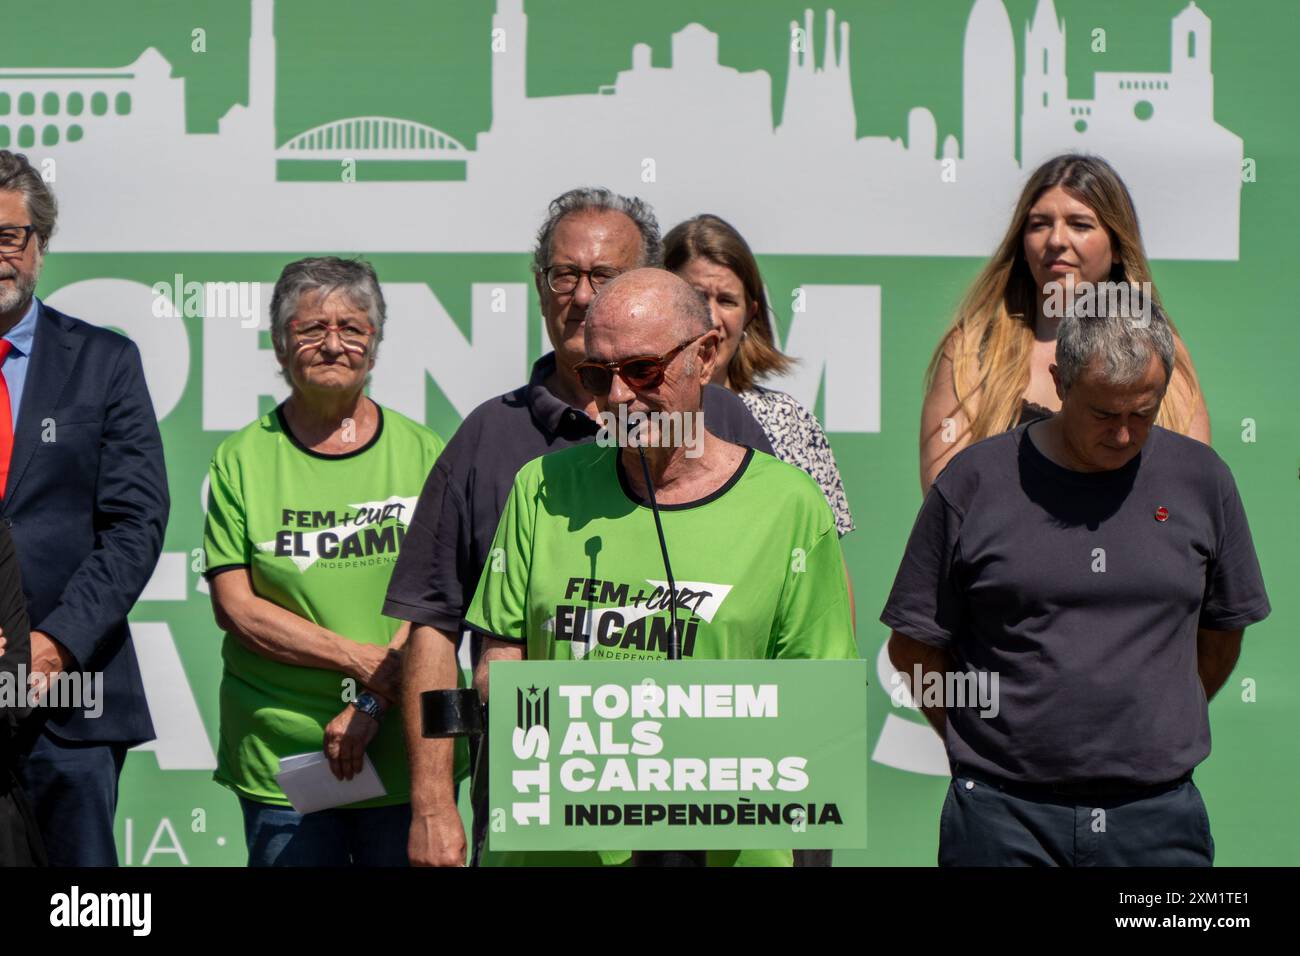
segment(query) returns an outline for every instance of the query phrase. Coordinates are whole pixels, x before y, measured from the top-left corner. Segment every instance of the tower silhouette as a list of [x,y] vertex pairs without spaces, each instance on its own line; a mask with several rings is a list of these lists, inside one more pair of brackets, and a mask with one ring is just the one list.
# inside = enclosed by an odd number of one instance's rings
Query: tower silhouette
[[840,23],[838,33],[838,56],[836,50],[836,17],[833,9],[826,10],[826,35],[821,69],[815,68],[815,41],[812,9],[806,9],[803,29],[794,21],[789,22],[791,34],[786,85],[779,134],[801,140],[828,143],[852,143],[856,138],[856,119],[849,64],[849,24]]
[[499,129],[508,124],[518,113],[526,97],[527,17],[523,10],[523,0],[498,0],[492,23],[491,97],[492,109],[491,128]]
[[1192,2],[1172,19],[1171,26],[1171,76],[1188,109],[1207,120],[1213,120],[1213,78],[1210,67],[1211,57],[1211,36],[1210,19]]
[[1001,0],[976,0],[967,21],[963,45],[963,94],[962,159],[984,168],[1012,167],[1016,161],[1015,126],[1015,47],[1010,21]]
[[1032,22],[1025,27],[1022,118],[1021,135],[1022,139],[1021,158],[1035,157],[1067,140],[1069,131],[1068,113],[1066,109],[1068,92],[1065,64],[1066,35],[1064,23],[1058,19],[1052,0],[1038,0]]

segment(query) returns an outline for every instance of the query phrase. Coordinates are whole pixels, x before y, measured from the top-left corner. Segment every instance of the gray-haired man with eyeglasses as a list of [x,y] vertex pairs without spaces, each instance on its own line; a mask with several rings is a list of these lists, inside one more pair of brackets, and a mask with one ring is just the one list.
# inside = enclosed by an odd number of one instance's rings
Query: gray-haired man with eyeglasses
[[[467,417],[438,460],[422,492],[391,581],[383,613],[413,623],[404,666],[403,698],[412,781],[412,826],[408,853],[413,865],[463,865],[466,839],[457,811],[450,767],[438,759],[439,749],[420,735],[419,696],[422,691],[455,686],[457,644],[464,628],[463,619],[486,562],[500,516],[518,469],[537,456],[594,440],[598,432],[596,400],[581,384],[574,367],[585,359],[584,331],[587,312],[597,288],[623,272],[660,263],[662,248],[657,221],[646,202],[596,188],[578,188],[553,199],[534,251],[534,278],[553,351],[536,361],[529,383],[482,404]],[[743,403],[726,389],[710,386],[705,391],[704,416],[710,431],[726,440],[771,453],[766,437]],[[475,808],[475,857],[481,850],[485,823],[482,809]]]
[[58,214],[53,194],[25,156],[0,149],[0,438],[0,517],[11,532],[21,570],[30,626],[31,675],[46,685],[59,674],[83,673],[82,683],[99,682],[102,709],[44,708],[24,725],[23,757],[17,778],[28,795],[52,866],[112,866],[118,863],[113,830],[120,771],[128,748],[155,737],[126,617],[148,581],[160,554],[170,506],[161,439],[137,347],[127,337],[59,313],[33,295]]

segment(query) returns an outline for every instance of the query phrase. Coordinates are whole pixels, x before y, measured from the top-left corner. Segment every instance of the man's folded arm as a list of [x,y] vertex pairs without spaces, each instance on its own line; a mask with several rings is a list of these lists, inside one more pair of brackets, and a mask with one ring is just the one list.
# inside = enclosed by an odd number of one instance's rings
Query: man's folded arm
[[1197,649],[1198,671],[1208,701],[1223,687],[1239,659],[1245,629],[1231,631],[1197,628]]
[[525,659],[526,643],[522,641],[508,640],[485,635],[483,639],[482,652],[477,666],[474,672],[474,685],[481,699],[486,703],[488,699],[489,685],[489,672],[490,664],[495,661],[519,661]]
[[940,677],[956,669],[956,664],[949,650],[935,642],[923,642],[895,630],[891,632],[888,644],[889,659],[906,685],[917,706],[940,737],[944,737],[946,725],[946,712],[943,707],[928,707],[923,705],[919,688],[914,685],[913,678],[919,666],[922,684],[932,683],[926,676],[936,672]]

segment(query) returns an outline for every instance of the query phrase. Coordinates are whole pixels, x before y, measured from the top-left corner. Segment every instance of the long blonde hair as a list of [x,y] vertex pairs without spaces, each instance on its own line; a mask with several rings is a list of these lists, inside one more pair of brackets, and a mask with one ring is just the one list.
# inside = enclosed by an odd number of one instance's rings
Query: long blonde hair
[[[952,361],[956,406],[967,416],[972,443],[1004,431],[1019,422],[1022,396],[1028,385],[1039,290],[1023,253],[1023,238],[1030,210],[1042,195],[1058,185],[1091,208],[1107,231],[1120,260],[1111,267],[1111,282],[1150,283],[1152,307],[1161,307],[1143,247],[1131,195],[1114,169],[1100,157],[1065,153],[1046,162],[1031,175],[1017,203],[1012,220],[996,252],[964,296],[954,320],[937,347],[926,372],[927,391],[945,354]],[[1172,379],[1155,423],[1186,434],[1196,409],[1199,385],[1184,351],[1176,353]],[[977,399],[977,411],[970,415],[970,400]]]

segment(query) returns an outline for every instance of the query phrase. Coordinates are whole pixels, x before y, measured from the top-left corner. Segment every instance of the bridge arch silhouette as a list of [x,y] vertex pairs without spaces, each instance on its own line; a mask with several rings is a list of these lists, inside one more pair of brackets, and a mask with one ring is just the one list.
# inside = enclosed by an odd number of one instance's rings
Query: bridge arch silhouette
[[298,134],[281,146],[280,153],[305,157],[317,157],[343,155],[356,156],[387,156],[465,158],[471,153],[459,140],[435,128],[418,122],[390,117],[368,116],[331,121]]

